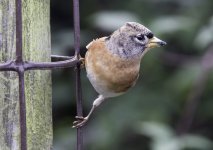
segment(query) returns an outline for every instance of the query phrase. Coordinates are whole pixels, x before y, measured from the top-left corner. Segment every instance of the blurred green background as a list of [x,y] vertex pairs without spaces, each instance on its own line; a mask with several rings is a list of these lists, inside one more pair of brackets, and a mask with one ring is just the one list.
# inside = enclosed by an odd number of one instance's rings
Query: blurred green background
[[[84,136],[85,150],[213,150],[213,144],[213,66],[213,0],[113,0],[80,0],[81,26],[81,50],[83,57],[86,50],[85,46],[93,39],[111,34],[116,29],[128,21],[133,21],[141,23],[148,27],[158,37],[168,43],[165,47],[151,50],[142,60],[140,77],[135,87],[130,90],[127,94],[105,101],[96,111],[84,129]],[[60,69],[53,71],[53,94],[54,150],[74,150],[76,141],[76,130],[71,128],[76,114],[75,99],[75,78],[73,69]],[[67,0],[59,1],[57,0],[51,0],[52,54],[73,56],[73,27],[72,0]],[[93,100],[98,96],[86,77],[84,68],[82,74],[84,112],[85,116],[90,110]]]

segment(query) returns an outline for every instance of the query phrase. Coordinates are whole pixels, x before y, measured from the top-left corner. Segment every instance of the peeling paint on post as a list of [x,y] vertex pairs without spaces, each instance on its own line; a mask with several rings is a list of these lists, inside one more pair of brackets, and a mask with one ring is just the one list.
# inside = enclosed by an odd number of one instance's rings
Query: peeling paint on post
[[[38,149],[52,149],[52,128],[51,93],[51,75],[50,71],[46,71],[29,71],[25,72],[25,84],[27,112],[27,145],[29,150]],[[51,51],[50,42],[50,24],[49,20],[50,14],[49,15],[50,0],[23,0],[22,6],[23,16],[23,46],[24,60],[39,62],[46,62],[50,61],[50,55]],[[20,139],[19,118],[18,85],[18,77],[16,72],[0,72],[0,145],[2,150],[16,150],[20,149]],[[0,62],[10,60],[14,60],[15,54],[15,0],[1,0],[0,3]]]

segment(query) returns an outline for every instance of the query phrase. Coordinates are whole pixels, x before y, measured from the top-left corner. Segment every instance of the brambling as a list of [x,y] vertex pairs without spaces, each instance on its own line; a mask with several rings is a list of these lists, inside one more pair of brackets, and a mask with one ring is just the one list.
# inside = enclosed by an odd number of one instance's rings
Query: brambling
[[89,113],[86,117],[82,117],[76,116],[77,121],[74,121],[73,126],[77,128],[83,126],[88,120],[95,109],[105,100],[109,98],[121,95],[127,92],[130,88],[134,86],[139,76],[140,64],[142,57],[152,48],[166,45],[166,42],[163,41],[154,36],[154,35],[149,29],[142,25],[138,23],[134,22],[128,22],[109,36],[100,38],[92,41],[86,47],[88,50],[85,56],[85,66],[88,78],[92,85],[99,94],[98,98],[94,99],[93,105]]

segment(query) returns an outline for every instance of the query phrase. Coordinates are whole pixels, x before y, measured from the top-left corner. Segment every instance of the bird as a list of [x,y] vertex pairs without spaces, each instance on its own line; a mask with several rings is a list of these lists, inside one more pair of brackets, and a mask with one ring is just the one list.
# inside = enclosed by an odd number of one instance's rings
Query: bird
[[152,48],[159,47],[166,45],[167,43],[161,40],[154,35],[151,30],[139,23],[135,22],[127,22],[109,36],[102,37],[92,41],[86,46],[87,50],[83,63],[86,69],[87,76],[90,82],[99,95],[94,101],[91,109],[86,117],[76,116],[76,121],[73,122],[73,128],[78,128],[84,126],[89,119],[91,115],[98,106],[104,101],[117,96],[121,95],[125,93],[136,84],[136,82],[139,76],[140,66],[141,60],[146,53]]

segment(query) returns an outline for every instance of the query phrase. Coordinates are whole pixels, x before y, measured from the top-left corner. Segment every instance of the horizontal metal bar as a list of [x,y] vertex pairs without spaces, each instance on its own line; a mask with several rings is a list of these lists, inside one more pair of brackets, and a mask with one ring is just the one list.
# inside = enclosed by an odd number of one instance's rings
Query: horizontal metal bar
[[51,60],[52,62],[61,61],[72,59],[74,56],[65,56],[55,55],[51,55]]
[[34,62],[25,62],[24,65],[24,69],[27,70],[46,70],[51,69],[62,68],[75,67],[77,63],[81,62],[76,58],[78,57],[74,57],[74,58],[68,60],[55,62],[43,62],[39,63],[38,61],[38,63]]
[[0,64],[0,71],[15,71],[14,62],[15,61],[10,61]]
[[64,68],[75,67],[76,65],[77,64],[81,62],[76,58],[78,57],[70,56],[72,57],[66,56],[56,56],[53,58],[57,58],[62,59],[65,61],[49,62],[36,62],[26,61],[22,63],[21,63],[14,61],[9,61],[5,63],[1,64],[0,65],[0,71],[14,71],[18,72],[21,70],[19,69],[24,69],[24,71],[29,70],[47,70],[60,68]]

